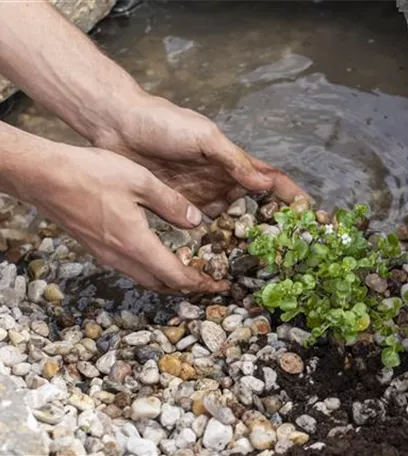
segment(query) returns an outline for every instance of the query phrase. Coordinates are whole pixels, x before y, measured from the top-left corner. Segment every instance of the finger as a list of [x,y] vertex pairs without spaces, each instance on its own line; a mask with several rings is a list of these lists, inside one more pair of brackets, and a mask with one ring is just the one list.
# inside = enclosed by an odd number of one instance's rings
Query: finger
[[199,225],[202,220],[202,212],[179,193],[155,177],[152,173],[148,172],[148,177],[146,180],[146,188],[139,200],[140,204],[148,208],[169,222],[182,228],[193,228]]
[[239,147],[232,142],[225,136],[220,133],[220,136],[216,135],[216,140],[205,144],[206,150],[205,154],[212,160],[223,166],[230,175],[242,186],[247,190],[256,191],[274,190],[279,198],[286,202],[292,202],[295,196],[301,195],[308,198],[307,194],[282,172],[259,160],[252,157]]
[[310,196],[296,184],[285,174],[281,171],[251,156],[250,159],[258,173],[260,173],[265,176],[270,180],[270,189],[274,191],[275,195],[284,202],[289,203],[293,201],[295,197],[302,196],[309,200],[313,200]]
[[167,249],[153,233],[146,231],[139,237],[139,241],[133,252],[129,253],[140,259],[151,274],[163,282],[168,287],[174,290],[181,291],[190,291],[218,293],[229,289],[229,283],[225,281],[216,282],[209,276],[200,272],[193,268],[185,266],[178,260],[176,256]]

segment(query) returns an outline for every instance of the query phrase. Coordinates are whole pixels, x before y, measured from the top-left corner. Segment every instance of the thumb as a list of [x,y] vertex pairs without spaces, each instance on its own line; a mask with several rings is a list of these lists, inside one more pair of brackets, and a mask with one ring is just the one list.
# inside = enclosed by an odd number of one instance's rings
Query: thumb
[[165,184],[148,171],[146,169],[146,184],[142,195],[139,195],[139,203],[148,208],[170,223],[183,228],[193,228],[199,225],[202,220],[202,214],[200,210],[186,199],[182,195]]

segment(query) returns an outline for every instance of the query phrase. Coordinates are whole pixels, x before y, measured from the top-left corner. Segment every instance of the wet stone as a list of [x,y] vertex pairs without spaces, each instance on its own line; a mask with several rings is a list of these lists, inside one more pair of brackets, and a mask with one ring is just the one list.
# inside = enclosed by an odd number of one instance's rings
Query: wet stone
[[257,257],[250,255],[243,255],[231,261],[230,266],[230,270],[232,275],[245,275],[249,271],[256,267],[258,265],[259,261]]
[[388,286],[387,280],[382,278],[378,275],[378,274],[374,273],[372,274],[368,274],[365,279],[365,282],[368,287],[372,289],[376,292],[381,294],[385,292],[387,290]]
[[282,369],[286,372],[290,374],[295,374],[293,375],[300,374],[304,369],[304,364],[302,360],[299,355],[289,352],[285,352],[279,360],[279,364]]

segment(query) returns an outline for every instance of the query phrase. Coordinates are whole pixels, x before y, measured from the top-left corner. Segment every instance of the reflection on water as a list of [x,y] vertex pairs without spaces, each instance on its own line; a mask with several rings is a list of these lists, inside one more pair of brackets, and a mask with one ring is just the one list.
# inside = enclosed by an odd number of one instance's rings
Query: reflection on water
[[[170,2],[166,4],[143,4],[128,18],[108,18],[95,30],[94,37],[107,52],[130,72],[147,90],[199,111],[213,118],[231,138],[259,157],[283,169],[299,182],[327,208],[359,202],[369,203],[380,228],[386,228],[405,214],[408,202],[408,174],[406,167],[408,156],[408,81],[406,71],[408,64],[408,45],[404,19],[391,3],[350,2],[314,4],[286,2],[269,3],[263,2],[192,2],[186,3]],[[22,128],[56,139],[80,144],[84,141],[62,123],[24,99],[9,120]]]

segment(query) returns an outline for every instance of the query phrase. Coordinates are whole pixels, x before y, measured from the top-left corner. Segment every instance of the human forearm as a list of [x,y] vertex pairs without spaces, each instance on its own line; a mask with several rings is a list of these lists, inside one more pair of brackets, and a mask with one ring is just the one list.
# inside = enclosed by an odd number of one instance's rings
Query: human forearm
[[41,103],[64,120],[81,134],[94,142],[119,130],[123,115],[130,97],[139,95],[143,93],[136,83],[123,69],[101,53],[88,37],[71,24],[46,1],[40,2],[21,1],[19,2],[0,2],[0,72],[16,84],[31,97]]

